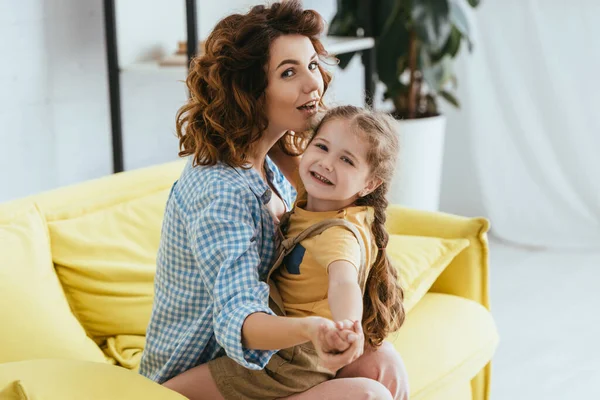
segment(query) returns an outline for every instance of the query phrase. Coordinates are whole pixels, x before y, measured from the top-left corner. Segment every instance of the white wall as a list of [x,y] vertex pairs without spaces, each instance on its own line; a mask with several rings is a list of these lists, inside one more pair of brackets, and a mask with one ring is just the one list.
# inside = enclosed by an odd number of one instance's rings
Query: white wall
[[[112,163],[102,0],[0,0],[0,83],[0,202],[111,173]],[[126,170],[177,159],[177,142],[174,136],[175,113],[186,97],[183,72],[145,72],[125,70],[121,75],[124,148]],[[183,1],[158,0],[150,3],[140,0],[116,0],[120,64],[125,67],[137,62],[155,59],[174,52],[178,41],[185,40],[185,10]],[[201,37],[205,37],[220,18],[234,11],[244,12],[257,1],[241,0],[222,2],[203,0],[198,2],[198,23]],[[348,82],[362,81],[360,61],[355,60],[353,68],[337,76],[335,87],[348,88]],[[336,1],[305,1],[307,7],[316,7],[327,19],[333,15]],[[349,95],[333,96],[340,101],[360,104],[362,87],[354,86]]]
[[[468,120],[463,113],[468,113],[468,108],[456,109],[441,99],[440,103],[442,111],[447,116],[447,122],[442,177],[442,183],[440,195],[440,209],[446,212],[468,216],[488,216],[484,207],[474,159],[473,139],[469,136],[474,132],[466,125]],[[459,100],[464,98],[464,86],[461,86],[461,79],[464,83],[465,72],[465,66],[471,56],[468,52],[462,52],[457,59],[456,68],[458,87],[457,93]]]
[[[0,52],[4,62],[0,63],[0,182],[0,201],[21,197],[44,190],[110,174],[112,166],[103,12],[102,0],[0,0]],[[185,40],[185,10],[183,1],[157,0],[151,3],[141,0],[116,0],[120,64],[126,69],[121,75],[124,148],[126,170],[177,159],[177,141],[174,135],[175,113],[185,100],[184,73],[175,71],[158,73],[128,70],[127,66],[138,62],[158,59],[174,52],[178,41]],[[452,130],[452,120],[449,128],[442,200],[442,209],[468,213],[469,201],[463,201],[463,193],[456,193],[454,182],[464,182],[464,171],[470,168],[462,152],[466,139]],[[328,98],[331,103],[363,104],[363,70],[360,58],[356,57],[344,72],[336,68],[334,79]],[[201,37],[205,37],[221,17],[233,12],[243,12],[259,1],[231,0],[224,2],[200,0],[198,4],[198,24]],[[317,9],[328,21],[335,14],[335,0],[304,0],[305,7]]]
[[85,2],[74,0],[0,0],[0,53],[2,57],[0,70],[0,201],[18,197],[85,179],[110,173],[110,153],[109,128],[101,5],[101,1]]

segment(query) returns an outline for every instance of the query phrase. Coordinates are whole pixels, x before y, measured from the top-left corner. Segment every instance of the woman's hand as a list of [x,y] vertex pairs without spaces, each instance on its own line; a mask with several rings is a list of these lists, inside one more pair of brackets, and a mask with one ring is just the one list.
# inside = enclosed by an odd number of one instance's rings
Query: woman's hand
[[309,335],[321,360],[321,365],[326,368],[334,372],[349,364],[361,356],[364,350],[364,336],[360,322],[342,321],[335,323],[333,321],[319,317],[308,317],[313,318]]
[[341,321],[335,322],[336,330],[329,330],[326,334],[325,339],[326,343],[324,347],[325,351],[333,354],[342,353],[348,349],[354,341],[358,338],[356,333],[354,330],[354,322],[350,320],[345,320]]

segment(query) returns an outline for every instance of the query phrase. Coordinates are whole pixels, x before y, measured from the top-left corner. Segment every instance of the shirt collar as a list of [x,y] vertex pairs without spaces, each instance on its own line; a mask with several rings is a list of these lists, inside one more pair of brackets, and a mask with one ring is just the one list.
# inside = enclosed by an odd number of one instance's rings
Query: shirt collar
[[[253,193],[260,199],[263,204],[266,204],[270,201],[273,194],[271,189],[268,183],[264,181],[258,172],[252,168],[245,169],[237,166],[236,170],[243,177],[244,177]],[[270,183],[276,187],[275,176],[273,169],[274,165],[268,156],[265,163],[265,168],[266,176]]]

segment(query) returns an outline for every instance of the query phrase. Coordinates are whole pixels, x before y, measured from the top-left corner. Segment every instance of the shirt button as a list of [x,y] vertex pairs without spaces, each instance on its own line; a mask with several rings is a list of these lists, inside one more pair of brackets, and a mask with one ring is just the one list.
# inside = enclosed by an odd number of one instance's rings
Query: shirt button
[[272,191],[271,189],[267,189],[262,196],[261,199],[263,203],[263,204],[267,204],[271,199],[272,195]]

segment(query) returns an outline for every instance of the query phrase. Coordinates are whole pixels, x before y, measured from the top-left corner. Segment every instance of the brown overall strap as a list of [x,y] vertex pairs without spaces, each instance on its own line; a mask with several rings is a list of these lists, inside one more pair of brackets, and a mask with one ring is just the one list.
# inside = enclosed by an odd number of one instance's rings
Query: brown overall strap
[[359,267],[359,284],[364,295],[368,270],[366,264],[366,249],[362,238],[356,226],[345,220],[341,219],[327,219],[314,224],[307,228],[295,237],[284,239],[279,245],[277,251],[277,257],[267,277],[267,282],[271,289],[271,299],[280,309],[281,315],[285,315],[284,312],[283,302],[279,293],[274,284],[270,278],[272,274],[281,264],[286,256],[294,249],[296,245],[306,239],[320,234],[329,228],[336,226],[342,226],[352,232],[356,238],[360,247],[361,257],[361,263]]

